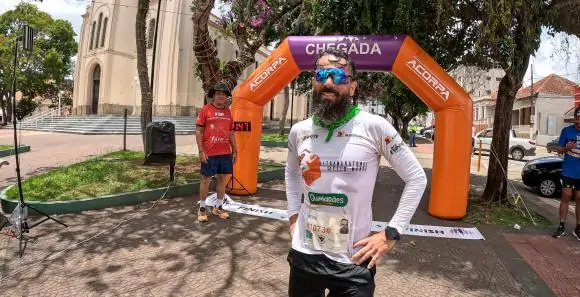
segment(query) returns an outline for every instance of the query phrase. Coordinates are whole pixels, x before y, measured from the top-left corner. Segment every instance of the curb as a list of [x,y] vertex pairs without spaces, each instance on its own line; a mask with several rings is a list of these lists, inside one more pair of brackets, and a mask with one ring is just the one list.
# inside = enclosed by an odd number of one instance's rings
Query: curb
[[[13,148],[10,149],[0,150],[0,157],[5,157],[16,154],[15,153],[15,149]],[[28,152],[31,150],[30,146],[26,145],[20,145],[18,151],[19,154],[26,153],[24,152]]]
[[[149,189],[134,192],[110,195],[71,201],[57,201],[53,202],[35,201],[24,201],[37,210],[47,214],[62,214],[75,213],[90,210],[94,210],[127,205],[132,205],[144,202],[154,201],[160,198],[168,188],[164,187],[163,188]],[[165,198],[174,198],[178,197],[189,196],[199,191],[199,182],[170,187],[166,194]],[[15,185],[13,184],[0,192],[0,200],[1,208],[4,214],[11,214],[18,204],[18,201],[6,199],[6,192]],[[284,169],[275,169],[273,170],[258,173],[258,182],[265,182],[277,179],[284,179]],[[30,208],[29,213],[36,213]]]
[[261,146],[266,147],[274,147],[287,148],[288,145],[287,142],[283,142],[269,141],[262,141],[261,144]]

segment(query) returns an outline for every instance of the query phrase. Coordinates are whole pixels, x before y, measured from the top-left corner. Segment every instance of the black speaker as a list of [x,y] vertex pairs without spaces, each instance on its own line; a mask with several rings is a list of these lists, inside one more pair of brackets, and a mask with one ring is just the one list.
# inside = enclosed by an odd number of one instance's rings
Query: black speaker
[[146,127],[145,165],[174,165],[176,158],[176,149],[175,126],[172,122],[166,121],[159,122],[151,122]]

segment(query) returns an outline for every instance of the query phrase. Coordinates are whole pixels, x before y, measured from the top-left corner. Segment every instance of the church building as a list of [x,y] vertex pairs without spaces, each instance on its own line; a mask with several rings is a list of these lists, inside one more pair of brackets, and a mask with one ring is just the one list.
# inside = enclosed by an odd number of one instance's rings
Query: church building
[[[138,0],[101,0],[92,2],[83,14],[76,65],[74,76],[73,114],[121,115],[127,108],[130,115],[140,115],[141,95],[138,77],[135,35],[135,20]],[[203,106],[204,94],[201,81],[195,75],[196,58],[193,49],[193,25],[190,0],[162,0],[159,18],[155,64],[155,74],[153,80],[153,116],[195,116],[197,110]],[[221,62],[237,58],[238,51],[235,39],[218,35],[217,24],[218,16],[212,15],[210,19],[210,33]],[[153,51],[158,0],[151,0],[146,29],[147,39],[147,57],[150,75]],[[281,89],[277,96],[264,106],[264,120],[277,120],[281,117],[284,103],[284,93]],[[292,106],[292,116],[295,121],[307,117],[308,105],[306,96],[299,96],[296,91]],[[261,62],[269,56],[270,51],[263,46],[256,54],[256,64],[247,68],[237,83],[243,82]],[[289,104],[287,119],[290,119],[291,113]]]

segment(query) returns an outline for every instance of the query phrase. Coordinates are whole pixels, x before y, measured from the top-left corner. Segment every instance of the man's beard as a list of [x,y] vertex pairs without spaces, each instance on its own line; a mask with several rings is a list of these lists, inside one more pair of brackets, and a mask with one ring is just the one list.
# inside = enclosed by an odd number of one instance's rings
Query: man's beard
[[[352,105],[350,98],[346,95],[343,95],[339,93],[334,89],[326,87],[322,87],[319,91],[313,90],[312,97],[312,112],[315,117],[324,123],[329,124],[338,120],[342,118],[346,113]],[[325,100],[321,99],[321,93],[324,92],[332,93],[336,96],[336,100],[334,101]]]

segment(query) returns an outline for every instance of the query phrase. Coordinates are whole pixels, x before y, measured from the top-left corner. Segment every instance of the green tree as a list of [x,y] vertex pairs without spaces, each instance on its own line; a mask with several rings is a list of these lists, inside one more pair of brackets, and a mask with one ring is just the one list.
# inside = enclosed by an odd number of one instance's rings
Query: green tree
[[[29,52],[19,49],[19,62],[16,73],[17,77],[17,89],[22,92],[24,96],[33,100],[37,95],[45,99],[50,99],[55,103],[58,99],[58,91],[65,82],[65,77],[69,75],[72,63],[72,57],[77,53],[77,43],[74,38],[75,34],[71,24],[65,20],[56,20],[46,13],[41,11],[33,4],[21,2],[15,8],[0,15],[0,93],[9,92],[12,88],[14,47],[17,36],[22,36],[23,32],[22,25],[27,24],[35,30],[33,51]],[[7,104],[7,109],[11,110],[11,104]],[[33,105],[27,104],[27,111]],[[6,115],[10,117],[10,111]]]
[[464,37],[470,46],[463,57],[463,63],[484,68],[490,68],[492,64],[499,64],[506,74],[500,82],[496,104],[493,129],[492,149],[486,186],[483,196],[484,200],[502,203],[506,202],[507,192],[507,175],[504,171],[508,164],[509,135],[513,105],[517,91],[521,88],[523,79],[528,67],[530,57],[539,48],[542,26],[553,32],[564,32],[579,35],[580,31],[580,2],[576,0],[529,0],[525,1],[517,0],[512,1],[478,0],[438,0],[438,15],[437,22],[444,22],[449,19],[456,19],[456,27],[468,28]]
[[[370,1],[362,0],[344,1],[320,0],[306,3],[299,17],[287,24],[292,35],[330,35],[334,34],[369,35],[406,34],[410,36],[444,68],[450,70],[457,66],[467,45],[462,37],[466,34],[465,28],[454,27],[454,19],[446,19],[438,23],[432,22],[437,16],[437,5],[436,1],[412,0],[402,0]],[[385,73],[359,73],[357,93],[354,98],[358,102],[363,102],[369,99],[380,99],[385,106],[386,113],[392,117],[396,128],[404,138],[407,134],[407,125],[410,119],[427,112],[428,108],[421,100],[393,75]],[[297,80],[300,92],[310,92],[310,73],[302,73]]]
[[273,0],[269,1],[259,0],[230,0],[222,1],[224,9],[222,18],[218,22],[220,34],[225,37],[233,38],[236,42],[238,54],[234,59],[227,61],[221,61],[213,41],[217,36],[212,37],[209,32],[210,14],[215,5],[216,0],[193,0],[192,4],[194,39],[194,50],[196,58],[197,73],[202,81],[202,87],[206,93],[215,82],[223,81],[233,90],[244,70],[249,66],[255,64],[255,54],[261,46],[267,46],[280,39],[280,32],[284,30],[282,24],[299,14],[303,0]]

